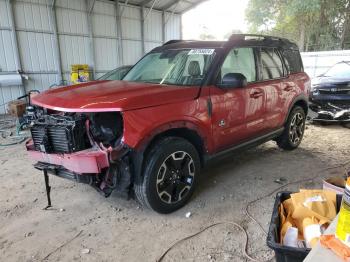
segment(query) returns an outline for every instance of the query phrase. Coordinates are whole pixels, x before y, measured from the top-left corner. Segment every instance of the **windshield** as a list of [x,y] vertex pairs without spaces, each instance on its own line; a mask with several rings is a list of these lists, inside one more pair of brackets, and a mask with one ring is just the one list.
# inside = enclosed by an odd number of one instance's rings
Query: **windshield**
[[161,52],[153,52],[148,54],[131,69],[123,79],[124,81],[143,82],[161,84],[187,86],[192,86],[201,85],[215,54],[214,49],[178,49],[176,50],[165,50]]
[[129,70],[130,70],[131,66],[123,66],[108,72],[96,80],[121,80],[126,74]]
[[346,62],[343,62],[335,65],[327,71],[324,75],[326,77],[331,77],[346,78],[350,78],[350,64]]

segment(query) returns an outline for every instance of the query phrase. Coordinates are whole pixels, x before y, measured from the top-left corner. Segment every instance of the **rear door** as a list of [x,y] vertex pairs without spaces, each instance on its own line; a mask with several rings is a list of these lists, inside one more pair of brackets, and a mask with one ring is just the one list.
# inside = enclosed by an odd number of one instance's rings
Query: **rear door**
[[281,55],[276,48],[271,48],[265,47],[259,49],[260,71],[260,80],[263,86],[265,93],[266,107],[265,120],[265,124],[264,128],[266,132],[268,132],[277,129],[281,124],[281,119],[284,114],[284,106],[283,97],[284,93],[283,89],[286,86],[282,86],[285,76],[285,71],[281,57]]
[[264,84],[257,82],[257,56],[254,48],[234,48],[228,54],[220,70],[218,82],[220,82],[224,75],[230,73],[241,73],[246,77],[248,83],[246,87],[241,87],[224,89],[213,85],[210,90],[212,105],[212,116],[213,136],[216,149],[221,150],[243,142],[264,132],[265,104],[265,93]]

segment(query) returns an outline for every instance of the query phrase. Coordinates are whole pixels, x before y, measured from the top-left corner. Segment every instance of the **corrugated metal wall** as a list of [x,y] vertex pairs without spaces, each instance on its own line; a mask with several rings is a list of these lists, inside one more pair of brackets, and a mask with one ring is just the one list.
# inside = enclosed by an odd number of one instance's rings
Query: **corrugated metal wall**
[[[25,74],[29,76],[29,80],[23,83],[27,91],[33,89],[45,90],[59,81],[58,75],[59,61],[61,62],[61,68],[64,80],[69,80],[70,64],[95,64],[95,77],[99,77],[104,73],[123,64],[134,64],[143,54],[143,48],[146,52],[166,41],[172,39],[179,39],[181,35],[181,16],[165,12],[164,19],[161,11],[152,10],[149,14],[149,9],[144,8],[143,17],[147,16],[144,27],[144,48],[142,43],[141,14],[141,7],[120,5],[122,12],[121,23],[122,45],[123,57],[119,57],[119,52],[116,4],[112,1],[102,0],[96,0],[91,14],[92,40],[90,43],[89,26],[89,18],[88,11],[90,7],[91,1],[81,0],[56,0],[55,10],[60,53],[61,57],[56,57],[54,27],[51,9],[52,0],[14,0],[13,4],[14,18],[19,49],[20,63]],[[11,37],[10,5],[8,0],[0,0],[0,74],[6,74],[17,70],[15,46]],[[18,97],[23,92],[20,86],[0,87],[0,105]],[[5,113],[5,106],[0,106],[0,113]],[[166,22],[164,32],[162,27],[163,21]]]

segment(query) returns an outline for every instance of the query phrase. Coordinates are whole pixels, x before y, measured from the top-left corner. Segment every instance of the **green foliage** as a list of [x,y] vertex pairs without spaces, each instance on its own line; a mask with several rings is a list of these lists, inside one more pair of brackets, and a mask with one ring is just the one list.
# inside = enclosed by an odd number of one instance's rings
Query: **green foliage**
[[327,50],[332,49],[345,48],[348,40],[350,42],[350,0],[268,0],[264,1],[258,0],[250,0],[246,12],[246,18],[249,24],[249,31],[252,33],[260,33],[276,35],[288,38],[298,43],[301,50]]

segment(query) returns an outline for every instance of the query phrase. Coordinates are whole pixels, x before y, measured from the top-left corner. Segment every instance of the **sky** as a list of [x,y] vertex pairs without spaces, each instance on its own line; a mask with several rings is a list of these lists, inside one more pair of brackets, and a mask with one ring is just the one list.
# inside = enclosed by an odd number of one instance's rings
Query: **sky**
[[244,33],[247,29],[247,24],[245,20],[245,10],[249,0],[210,0],[189,11],[183,15],[183,39],[199,39],[199,37],[202,33],[211,34],[218,40],[223,40],[225,35],[233,30],[240,30]]

